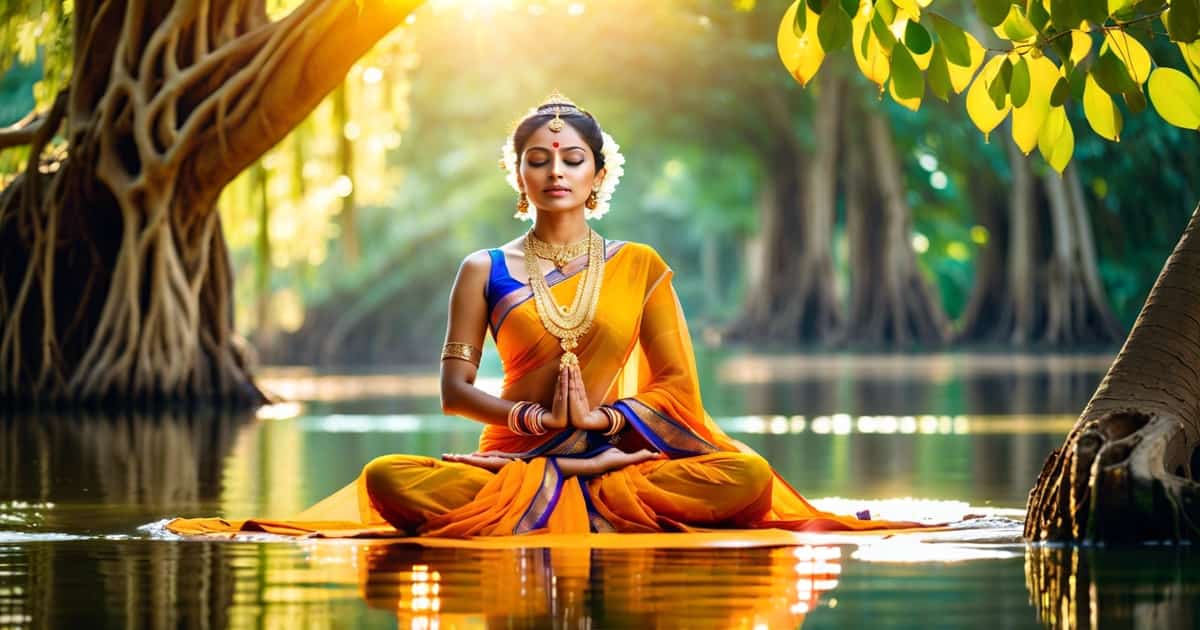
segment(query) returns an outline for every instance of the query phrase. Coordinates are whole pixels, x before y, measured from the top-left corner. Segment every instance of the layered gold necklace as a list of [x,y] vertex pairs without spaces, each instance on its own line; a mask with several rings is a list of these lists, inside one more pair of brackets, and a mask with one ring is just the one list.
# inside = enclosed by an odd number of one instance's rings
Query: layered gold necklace
[[575,243],[564,245],[554,245],[543,241],[535,236],[531,230],[527,233],[526,244],[538,257],[552,261],[560,271],[572,260],[588,252],[591,240],[590,236]]
[[578,358],[573,351],[582,337],[591,329],[598,303],[605,263],[605,249],[604,238],[589,229],[589,238],[580,242],[587,245],[588,260],[582,281],[578,285],[571,305],[559,305],[555,300],[538,263],[539,258],[553,259],[540,253],[535,242],[551,248],[555,247],[535,238],[531,230],[526,234],[524,251],[526,267],[537,313],[546,330],[560,340],[560,345],[564,353],[560,360],[560,365],[578,365]]

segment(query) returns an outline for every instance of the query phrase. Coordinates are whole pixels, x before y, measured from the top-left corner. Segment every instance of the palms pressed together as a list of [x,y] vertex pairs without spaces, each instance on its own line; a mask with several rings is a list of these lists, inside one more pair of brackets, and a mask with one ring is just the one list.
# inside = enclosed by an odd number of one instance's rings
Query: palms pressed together
[[[588,431],[604,431],[610,428],[608,418],[597,408],[592,408],[588,400],[580,369],[576,366],[561,366],[551,408],[543,418],[543,427],[553,430],[570,427]],[[644,449],[630,453],[613,448],[586,459],[561,458],[558,463],[565,474],[600,474],[645,461],[664,458],[663,454]],[[513,455],[496,451],[488,451],[471,454],[444,454],[442,460],[467,464],[497,472],[513,459]]]

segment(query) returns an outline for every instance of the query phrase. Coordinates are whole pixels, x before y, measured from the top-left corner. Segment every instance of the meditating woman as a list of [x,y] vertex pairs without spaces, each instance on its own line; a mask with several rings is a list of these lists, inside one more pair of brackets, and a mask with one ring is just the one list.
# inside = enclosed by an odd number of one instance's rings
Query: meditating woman
[[[465,258],[451,292],[448,329],[442,357],[441,382],[443,411],[484,423],[477,453],[434,457],[387,455],[368,463],[358,479],[336,494],[288,521],[195,519],[173,521],[169,529],[183,533],[249,530],[336,535],[395,533],[450,537],[550,533],[690,531],[699,528],[782,528],[792,530],[872,529],[914,525],[865,520],[817,511],[775,473],[764,459],[725,434],[703,411],[690,339],[667,264],[649,245],[603,239],[587,222],[602,217],[623,169],[618,147],[592,115],[556,93],[520,121],[505,147],[503,165],[518,196],[516,218],[534,220],[531,230],[496,249],[477,252]],[[504,384],[498,398],[474,386],[481,345],[489,328],[504,366]]]

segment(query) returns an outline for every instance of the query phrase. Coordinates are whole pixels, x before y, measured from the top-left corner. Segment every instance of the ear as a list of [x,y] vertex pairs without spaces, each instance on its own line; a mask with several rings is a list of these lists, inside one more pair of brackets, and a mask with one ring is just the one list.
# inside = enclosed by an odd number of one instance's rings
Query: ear
[[593,181],[593,188],[599,188],[603,181],[607,173],[607,168],[601,168],[596,174]]

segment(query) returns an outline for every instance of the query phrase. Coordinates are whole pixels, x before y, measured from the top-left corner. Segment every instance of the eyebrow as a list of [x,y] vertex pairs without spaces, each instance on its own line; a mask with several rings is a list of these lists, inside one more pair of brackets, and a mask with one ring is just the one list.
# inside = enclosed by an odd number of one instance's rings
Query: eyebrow
[[[550,149],[539,145],[537,146],[529,147],[526,151],[531,151],[537,149],[549,152]],[[562,149],[563,151],[572,150],[584,150],[584,147],[578,146],[572,146],[568,147],[563,147]]]

